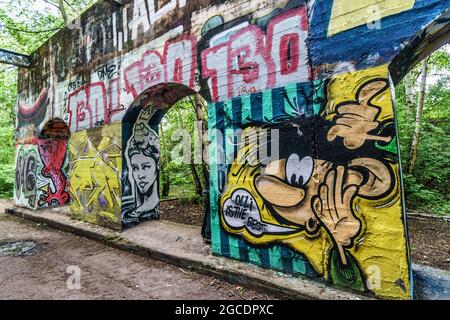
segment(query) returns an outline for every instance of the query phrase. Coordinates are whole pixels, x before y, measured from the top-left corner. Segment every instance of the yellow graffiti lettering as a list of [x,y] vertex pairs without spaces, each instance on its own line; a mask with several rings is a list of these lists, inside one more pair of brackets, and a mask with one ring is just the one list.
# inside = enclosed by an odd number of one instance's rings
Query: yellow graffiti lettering
[[122,168],[121,139],[121,128],[120,124],[109,125],[101,128],[89,129],[73,133],[70,139],[70,144],[69,148],[71,160],[70,181],[70,192],[72,200],[70,207],[73,214],[77,216],[92,215],[97,217],[100,223],[105,219],[119,227],[120,222],[121,190],[120,176]]

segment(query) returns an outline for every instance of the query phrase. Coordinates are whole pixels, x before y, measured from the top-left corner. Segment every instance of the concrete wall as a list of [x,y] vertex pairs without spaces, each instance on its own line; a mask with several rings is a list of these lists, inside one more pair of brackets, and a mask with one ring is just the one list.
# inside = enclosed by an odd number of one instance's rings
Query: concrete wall
[[[53,37],[32,55],[36,63],[29,69],[20,69],[17,114],[16,204],[33,208],[65,204],[65,189],[61,176],[69,182],[72,214],[93,222],[120,229],[122,223],[130,225],[159,216],[157,186],[159,150],[157,125],[167,109],[176,101],[198,91],[208,102],[210,137],[210,170],[212,253],[291,273],[316,277],[333,284],[385,298],[411,298],[410,261],[403,207],[397,136],[389,80],[391,73],[397,81],[431,44],[442,41],[442,30],[448,30],[448,14],[448,0],[356,1],[343,0],[303,1],[135,0],[121,6],[112,1],[98,3]],[[38,138],[48,121],[56,118],[64,120],[71,132],[68,156],[55,162],[52,174],[48,174]],[[279,142],[278,159],[262,156],[268,147]],[[61,164],[70,161],[70,174]],[[44,201],[54,194],[55,201]]]

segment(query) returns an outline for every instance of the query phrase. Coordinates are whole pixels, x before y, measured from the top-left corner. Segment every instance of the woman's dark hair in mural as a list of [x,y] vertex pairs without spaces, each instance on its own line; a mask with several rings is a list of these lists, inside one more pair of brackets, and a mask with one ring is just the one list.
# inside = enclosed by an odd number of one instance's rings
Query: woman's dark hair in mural
[[142,221],[159,218],[159,205],[158,184],[159,162],[160,153],[159,152],[159,143],[157,133],[144,121],[138,120],[134,126],[133,133],[127,144],[126,156],[128,171],[128,178],[131,182],[134,195],[134,205],[130,208],[124,211],[122,221],[124,227],[132,226]]

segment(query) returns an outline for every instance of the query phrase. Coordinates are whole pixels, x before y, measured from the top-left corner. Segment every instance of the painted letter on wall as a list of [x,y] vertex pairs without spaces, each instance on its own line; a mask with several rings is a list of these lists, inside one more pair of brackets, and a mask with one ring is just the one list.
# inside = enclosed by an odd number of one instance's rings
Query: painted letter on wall
[[70,192],[72,200],[70,206],[71,212],[74,216],[88,221],[97,223],[118,229],[121,228],[120,218],[121,202],[121,188],[120,177],[122,165],[121,158],[121,124],[112,124],[114,125],[105,126],[92,129],[88,129],[73,133],[70,139]]

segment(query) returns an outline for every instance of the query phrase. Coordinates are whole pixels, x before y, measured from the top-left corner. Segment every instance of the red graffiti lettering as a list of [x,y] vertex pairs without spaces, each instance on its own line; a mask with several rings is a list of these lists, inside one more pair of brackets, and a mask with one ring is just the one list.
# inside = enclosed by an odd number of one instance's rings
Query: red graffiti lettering
[[290,74],[294,72],[298,69],[299,62],[298,55],[292,57],[292,53],[295,53],[299,51],[299,39],[298,34],[288,34],[280,37],[280,63],[281,75],[286,75]]
[[224,43],[207,49],[202,52],[202,77],[209,80],[209,87],[211,88],[212,100],[216,101],[220,100],[220,97],[226,97],[227,93],[227,77],[222,75],[227,75],[227,64],[223,63],[223,61],[228,61],[228,43]]
[[124,69],[125,91],[130,94],[135,98],[145,90],[157,84],[165,82],[171,82],[184,84],[192,89],[195,84],[195,71],[197,66],[196,59],[196,42],[195,37],[188,35],[184,35],[172,41],[166,41],[164,48],[164,54],[162,58],[159,52],[152,50],[144,53],[139,61],[133,63]]
[[252,89],[258,91],[267,88],[267,74],[268,72],[266,63],[267,59],[264,55],[263,38],[262,30],[253,25],[251,25],[236,33],[230,37],[228,49],[228,96],[231,97],[235,93],[240,92],[250,92]]
[[172,82],[184,84],[192,89],[195,84],[195,70],[197,66],[196,57],[196,50],[197,44],[195,36],[185,34],[172,41],[166,41],[164,51],[164,62],[165,78],[166,82]]
[[[308,81],[311,73],[307,61],[307,49],[306,44],[308,25],[305,7],[299,7],[278,16],[269,22],[266,35],[257,27],[253,25],[248,26],[231,35],[228,40],[202,52],[202,78],[209,78],[213,101],[223,100],[236,96],[273,87],[278,87],[295,82]],[[223,70],[223,61],[227,61],[227,69]]]
[[97,82],[87,86],[81,87],[69,95],[68,100],[68,108],[69,120],[71,131],[76,131],[87,128],[91,128],[96,125],[103,123],[110,123],[110,117],[107,108],[107,101],[105,85],[103,82]]
[[120,101],[121,95],[121,79],[119,78],[114,78],[109,81],[109,101],[108,105],[110,122],[114,122],[116,120],[121,120],[119,119],[121,118],[117,119],[116,118],[120,113],[124,111],[124,108]]
[[269,87],[279,87],[294,82],[300,82],[307,81],[311,76],[308,60],[308,55],[306,43],[308,32],[308,22],[305,7],[299,7],[276,17],[270,21],[267,30],[266,41],[268,54],[271,58],[269,61],[271,78],[269,83]]
[[140,87],[141,92],[150,87],[163,81],[164,74],[164,70],[162,62],[162,58],[158,51],[151,51],[146,52],[142,55],[141,62],[141,67],[139,75],[140,77],[139,79],[141,83],[141,89]]
[[126,67],[124,71],[125,85],[125,89],[127,93],[131,93],[135,99],[138,95],[141,91],[141,76],[140,78],[141,61],[137,61]]

